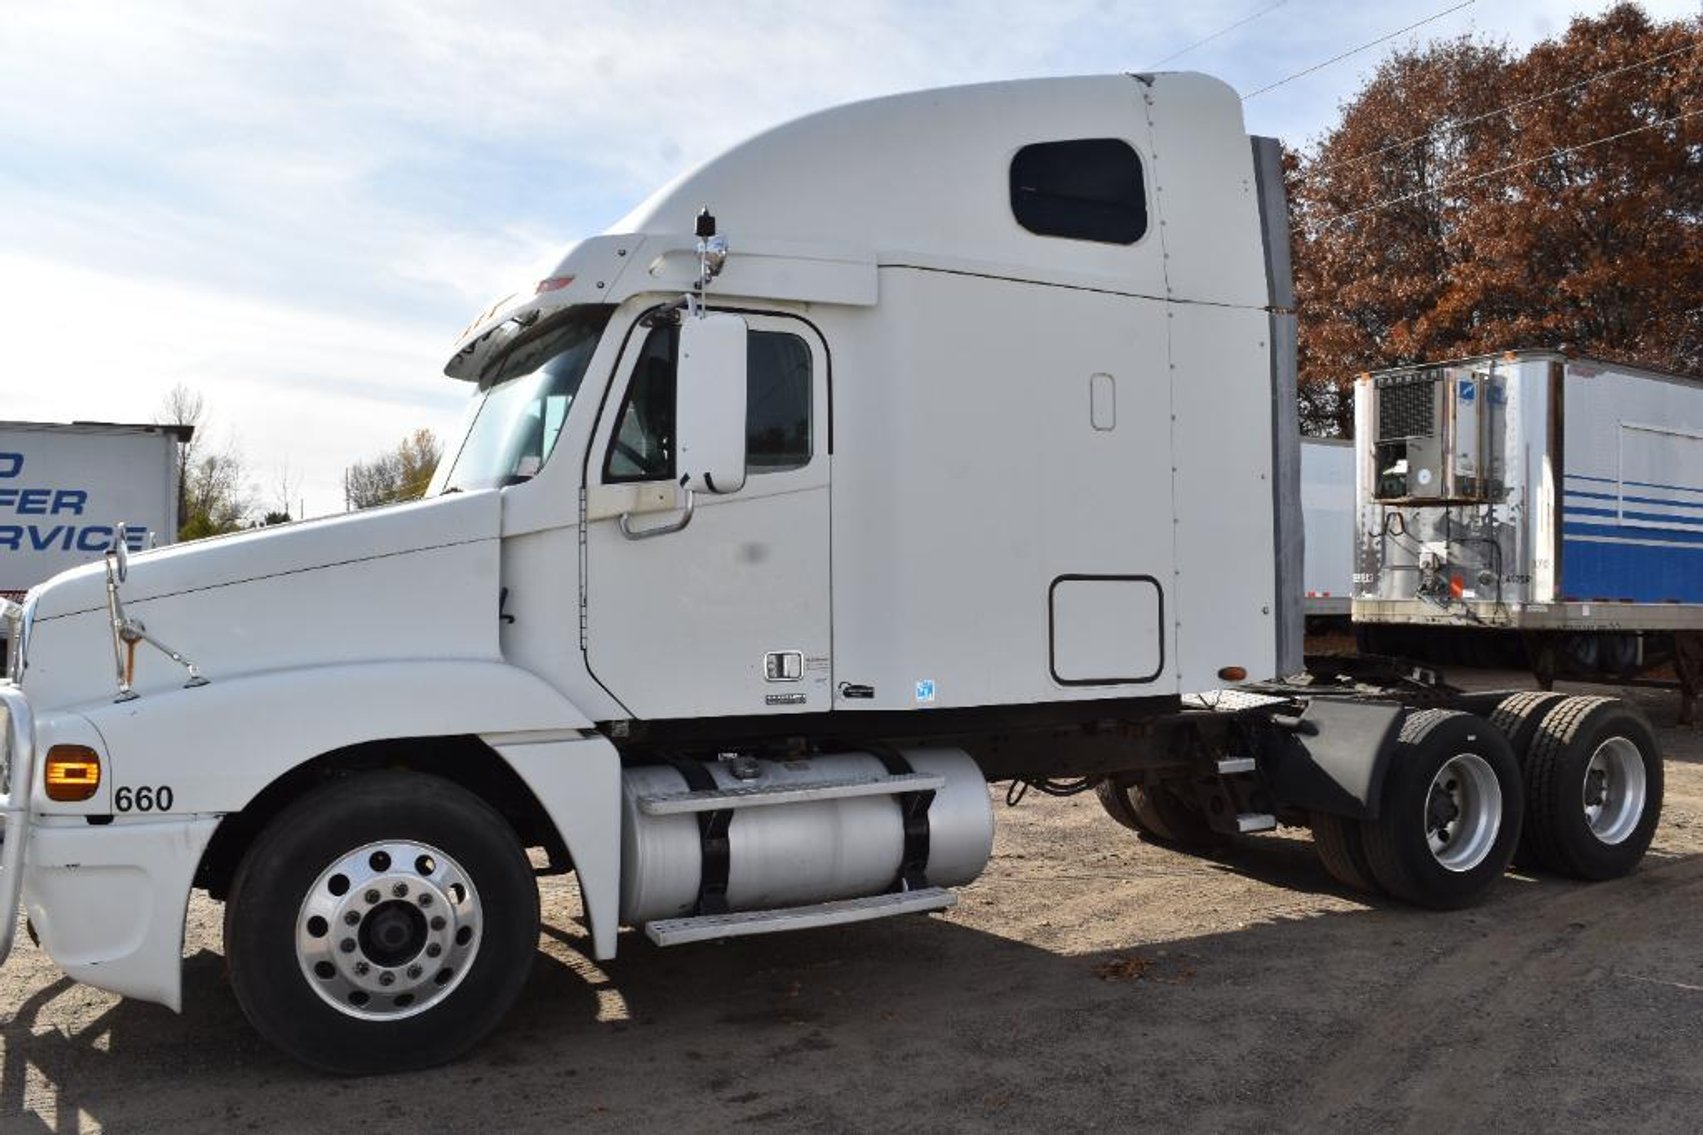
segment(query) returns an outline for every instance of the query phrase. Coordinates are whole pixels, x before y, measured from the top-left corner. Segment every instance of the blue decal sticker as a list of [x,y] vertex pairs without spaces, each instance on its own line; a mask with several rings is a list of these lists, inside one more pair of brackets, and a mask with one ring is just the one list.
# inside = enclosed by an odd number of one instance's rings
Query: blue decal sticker
[[1473,380],[1462,381],[1459,387],[1459,400],[1464,403],[1470,403],[1474,402],[1476,395],[1476,384]]
[[935,701],[936,691],[935,683],[932,679],[918,680],[915,685],[915,700],[919,703],[929,703]]

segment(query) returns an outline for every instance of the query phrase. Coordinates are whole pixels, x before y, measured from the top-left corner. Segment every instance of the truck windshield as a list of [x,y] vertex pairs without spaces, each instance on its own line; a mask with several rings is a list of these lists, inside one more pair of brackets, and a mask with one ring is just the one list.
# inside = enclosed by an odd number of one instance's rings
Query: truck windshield
[[498,487],[521,482],[536,474],[550,455],[613,308],[609,305],[590,305],[576,308],[508,351],[484,376],[464,416],[459,443],[434,487],[437,493]]

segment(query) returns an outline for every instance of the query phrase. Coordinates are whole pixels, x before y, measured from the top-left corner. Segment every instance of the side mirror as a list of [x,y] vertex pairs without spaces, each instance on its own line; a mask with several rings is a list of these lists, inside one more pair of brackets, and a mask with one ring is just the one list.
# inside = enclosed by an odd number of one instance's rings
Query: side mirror
[[720,494],[738,492],[746,480],[747,325],[742,318],[725,313],[699,317],[688,314],[681,320],[676,390],[677,469],[689,489]]

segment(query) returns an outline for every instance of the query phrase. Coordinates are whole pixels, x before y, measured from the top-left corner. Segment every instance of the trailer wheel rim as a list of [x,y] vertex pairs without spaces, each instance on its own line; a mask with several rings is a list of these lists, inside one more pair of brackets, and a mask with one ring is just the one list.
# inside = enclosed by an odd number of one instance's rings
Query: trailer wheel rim
[[295,924],[295,953],[304,979],[321,999],[341,1013],[363,1020],[395,1020],[423,1013],[451,995],[465,977],[477,955],[482,938],[483,916],[478,893],[462,866],[438,847],[409,841],[381,841],[351,850],[320,872],[299,906]]
[[1431,854],[1442,867],[1456,873],[1468,872],[1483,863],[1495,845],[1500,829],[1503,806],[1502,790],[1493,768],[1481,755],[1469,752],[1458,754],[1445,762],[1432,780],[1424,805],[1424,829]]
[[1593,835],[1604,844],[1619,844],[1631,836],[1643,817],[1647,798],[1647,778],[1642,755],[1633,741],[1625,737],[1616,736],[1605,740],[1596,750],[1587,766],[1582,786],[1582,803],[1587,823]]

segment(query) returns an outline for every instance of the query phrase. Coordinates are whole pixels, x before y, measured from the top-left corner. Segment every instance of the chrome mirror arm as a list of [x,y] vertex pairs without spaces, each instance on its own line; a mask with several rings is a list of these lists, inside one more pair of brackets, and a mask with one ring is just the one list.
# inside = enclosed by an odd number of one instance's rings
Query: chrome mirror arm
[[138,697],[131,685],[134,649],[138,643],[148,643],[188,672],[185,688],[207,685],[208,681],[191,660],[148,633],[140,621],[130,618],[124,610],[119,584],[127,578],[126,526],[121,523],[117,527],[113,546],[107,551],[105,559],[107,600],[110,628],[114,651],[115,674],[118,691],[115,701],[124,702]]

